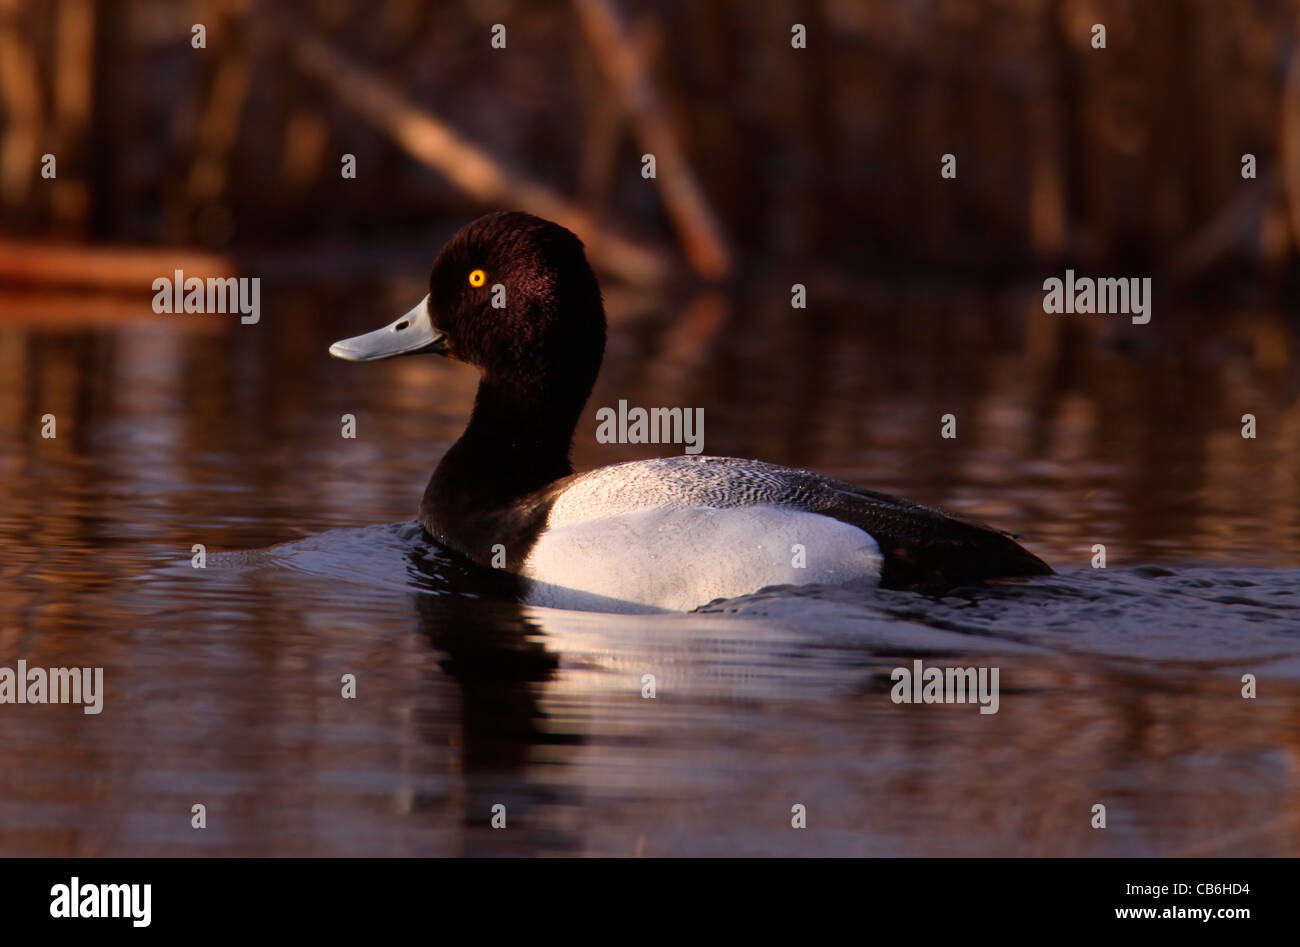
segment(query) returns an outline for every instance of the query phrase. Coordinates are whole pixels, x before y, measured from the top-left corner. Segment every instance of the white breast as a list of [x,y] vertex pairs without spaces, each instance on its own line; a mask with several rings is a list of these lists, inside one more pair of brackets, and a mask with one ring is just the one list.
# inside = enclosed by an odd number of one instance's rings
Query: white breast
[[760,505],[719,508],[676,504],[651,506],[648,491],[619,499],[611,494],[585,507],[569,490],[553,508],[547,526],[532,549],[522,571],[531,581],[526,603],[573,609],[631,612],[689,610],[717,599],[747,594],[769,585],[829,584],[867,578],[879,581],[882,559],[877,543],[865,531],[832,518],[791,507]]

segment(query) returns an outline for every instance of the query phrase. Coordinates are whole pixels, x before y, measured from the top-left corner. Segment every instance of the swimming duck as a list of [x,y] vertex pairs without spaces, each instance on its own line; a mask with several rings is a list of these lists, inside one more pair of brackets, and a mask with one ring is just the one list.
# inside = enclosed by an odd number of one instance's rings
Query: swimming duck
[[332,344],[330,355],[355,362],[432,352],[477,367],[481,377],[468,427],[439,463],[423,495],[418,520],[437,543],[483,566],[502,568],[520,578],[523,601],[561,607],[616,611],[686,610],[774,585],[834,584],[862,580],[890,588],[938,590],[990,578],[1048,574],[1053,570],[1001,531],[944,511],[870,491],[805,470],[734,458],[686,455],[628,462],[574,474],[569,458],[572,438],[603,359],[606,325],[600,288],[577,236],[557,224],[521,212],[490,214],[467,225],[448,242],[433,264],[427,296],[388,327]]

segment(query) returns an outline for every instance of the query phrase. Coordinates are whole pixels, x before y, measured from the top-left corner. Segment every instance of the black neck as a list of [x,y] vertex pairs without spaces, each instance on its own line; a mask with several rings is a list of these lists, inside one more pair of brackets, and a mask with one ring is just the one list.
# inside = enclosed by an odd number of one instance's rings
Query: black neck
[[471,419],[463,434],[443,458],[427,486],[421,510],[448,516],[498,508],[573,472],[568,458],[571,442],[585,398],[574,406],[571,397],[521,399],[518,388],[500,385],[485,377],[479,386]]

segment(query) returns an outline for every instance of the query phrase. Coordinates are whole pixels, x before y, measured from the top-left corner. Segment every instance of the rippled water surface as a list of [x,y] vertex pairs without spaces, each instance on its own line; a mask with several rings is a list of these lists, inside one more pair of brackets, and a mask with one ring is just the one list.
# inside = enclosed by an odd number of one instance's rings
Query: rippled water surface
[[[409,285],[359,298],[267,293],[260,325],[234,328],[215,317],[139,317],[118,328],[43,328],[40,319],[0,329],[0,666],[103,666],[107,696],[98,717],[69,706],[0,706],[0,854],[566,854],[665,855],[781,854],[1300,855],[1300,387],[1295,330],[1280,314],[1236,312],[1226,339],[1215,312],[1189,313],[1146,331],[1037,316],[1015,293],[994,300],[852,293],[800,323],[782,306],[710,297],[661,305],[611,296],[611,341],[605,370],[574,444],[579,469],[667,451],[662,447],[595,443],[595,407],[617,403],[705,408],[705,451],[794,464],[972,514],[1019,533],[1060,571],[1054,578],[957,591],[943,599],[871,589],[769,590],[685,615],[619,616],[528,608],[498,600],[424,538],[411,518],[429,472],[467,419],[475,378],[467,368],[423,357],[362,366],[327,359],[328,341],[385,322],[420,291]],[[894,704],[889,672],[919,658],[927,664],[998,667],[1000,706]],[[958,416],[958,439],[939,438],[940,415]],[[1259,438],[1239,436],[1245,412],[1259,418]],[[342,415],[356,415],[357,439],[340,438]],[[191,806],[207,806],[207,829],[191,828]],[[193,544],[207,546],[207,569],[190,567]],[[57,439],[39,436],[44,413],[57,417]],[[1258,698],[1242,699],[1242,675],[1256,675]],[[790,828],[793,805],[807,807],[807,829]],[[345,674],[356,675],[357,699],[340,699]],[[1094,805],[1107,806],[1107,828],[1090,827]],[[1106,545],[1107,569],[1091,568],[1096,543]],[[488,825],[495,805],[506,806],[506,829]],[[656,697],[643,698],[643,675],[655,675]]]

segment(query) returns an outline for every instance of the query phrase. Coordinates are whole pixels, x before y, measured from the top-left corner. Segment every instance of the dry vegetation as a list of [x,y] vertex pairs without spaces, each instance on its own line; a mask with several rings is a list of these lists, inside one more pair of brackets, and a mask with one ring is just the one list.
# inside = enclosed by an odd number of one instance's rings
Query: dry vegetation
[[[0,205],[7,237],[244,248],[308,241],[362,242],[419,234],[488,207],[523,206],[569,223],[585,235],[604,269],[633,280],[658,281],[680,261],[708,280],[769,260],[815,260],[851,273],[993,274],[1061,260],[1135,262],[1184,278],[1232,266],[1253,276],[1284,273],[1300,232],[1300,69],[1293,62],[1297,2],[1199,3],[1189,0],[936,0],[890,3],[831,0],[691,3],[614,0],[532,3],[401,0],[195,0],[0,0]],[[1259,179],[1243,182],[1239,163],[1247,151],[1258,157]],[[656,153],[660,178],[641,180],[640,155]],[[958,156],[958,181],[939,179],[943,153]],[[492,49],[489,31],[498,21],[508,28],[507,49]],[[791,49],[792,23],[807,25],[809,49]],[[358,179],[339,178],[343,153],[357,155]],[[39,178],[45,152],[59,159],[56,181]],[[206,24],[207,49],[190,47],[192,24]],[[1107,26],[1107,49],[1090,47],[1093,23]]]

